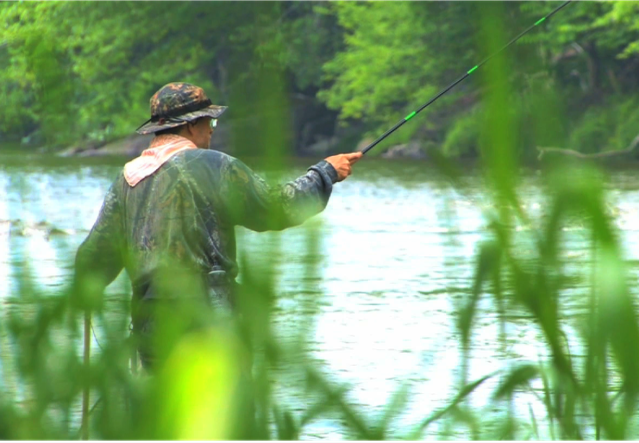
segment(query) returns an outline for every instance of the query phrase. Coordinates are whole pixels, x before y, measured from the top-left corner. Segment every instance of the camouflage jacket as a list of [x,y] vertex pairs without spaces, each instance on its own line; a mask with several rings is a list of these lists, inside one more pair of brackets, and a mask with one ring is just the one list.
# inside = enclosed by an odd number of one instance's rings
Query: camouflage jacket
[[235,226],[240,225],[255,231],[280,230],[297,225],[325,209],[338,173],[328,162],[322,161],[309,168],[308,172],[295,180],[278,187],[271,187],[242,162],[228,155],[214,150],[192,149],[177,153],[152,174],[132,188],[121,173],[108,192],[97,220],[88,236],[79,248],[76,258],[76,278],[92,279],[91,288],[106,287],[125,267],[132,282],[134,299],[153,297],[149,285],[157,275],[173,273],[176,266],[188,269],[205,280],[211,271],[223,270],[231,282],[237,276]]

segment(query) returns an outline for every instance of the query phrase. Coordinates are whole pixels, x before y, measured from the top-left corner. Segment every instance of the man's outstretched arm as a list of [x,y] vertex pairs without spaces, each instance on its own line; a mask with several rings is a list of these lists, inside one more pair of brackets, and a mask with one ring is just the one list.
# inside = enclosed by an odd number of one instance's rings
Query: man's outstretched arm
[[307,173],[281,186],[270,186],[241,161],[234,158],[223,179],[225,205],[235,224],[241,225],[256,231],[279,230],[300,224],[310,217],[319,213],[325,208],[332,192],[333,184],[343,180],[351,174],[353,164],[361,158],[361,152],[342,154],[330,157],[310,167]]

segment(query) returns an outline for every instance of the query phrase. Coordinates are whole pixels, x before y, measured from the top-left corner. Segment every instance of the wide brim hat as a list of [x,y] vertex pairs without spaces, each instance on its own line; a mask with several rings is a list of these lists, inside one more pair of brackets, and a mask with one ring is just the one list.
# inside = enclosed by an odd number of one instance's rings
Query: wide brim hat
[[151,117],[135,131],[140,134],[149,134],[183,125],[191,121],[204,117],[218,118],[226,111],[227,107],[213,104],[200,87],[186,83],[169,83],[156,92],[150,99]]

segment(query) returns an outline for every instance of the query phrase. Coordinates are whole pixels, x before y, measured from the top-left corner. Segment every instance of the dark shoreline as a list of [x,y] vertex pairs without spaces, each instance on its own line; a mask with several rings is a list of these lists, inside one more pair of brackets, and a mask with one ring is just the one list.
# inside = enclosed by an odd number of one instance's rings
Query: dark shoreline
[[[152,135],[134,135],[97,146],[82,147],[77,146],[60,150],[44,147],[26,147],[18,143],[0,143],[0,165],[23,163],[26,157],[35,163],[60,164],[68,164],[71,159],[90,164],[94,163],[91,159],[95,159],[95,164],[123,164],[127,161],[140,155],[142,151],[148,147],[153,137]],[[547,153],[541,160],[532,158],[518,163],[518,167],[529,169],[542,169],[556,164],[567,163],[582,165],[594,165],[613,170],[625,170],[639,168],[639,159],[630,154],[606,157],[582,158],[556,153]],[[397,161],[415,161],[427,163],[437,163],[423,150],[418,142],[411,142],[407,144],[398,144],[377,152],[373,149],[367,158]],[[287,159],[321,159],[339,152],[348,152],[348,149],[336,151],[334,145],[322,149],[312,146],[300,152],[291,153]],[[238,154],[229,148],[228,137],[224,136],[217,139],[213,138],[210,148],[242,158],[261,158],[259,154]],[[446,163],[461,167],[482,167],[482,159],[478,157],[463,157],[465,158],[447,159]],[[362,149],[366,144],[366,139],[355,149]],[[23,160],[17,160],[21,156]]]

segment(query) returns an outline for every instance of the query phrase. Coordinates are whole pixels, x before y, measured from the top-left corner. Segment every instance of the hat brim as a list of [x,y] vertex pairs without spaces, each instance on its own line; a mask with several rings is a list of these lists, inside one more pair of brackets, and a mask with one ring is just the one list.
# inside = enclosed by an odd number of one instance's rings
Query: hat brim
[[161,125],[157,120],[156,122],[152,121],[147,122],[136,130],[137,133],[143,135],[153,133],[180,126],[199,118],[205,117],[218,118],[227,110],[226,106],[213,105],[200,110],[187,113],[175,118],[167,119]]

